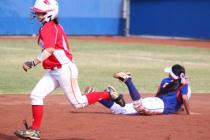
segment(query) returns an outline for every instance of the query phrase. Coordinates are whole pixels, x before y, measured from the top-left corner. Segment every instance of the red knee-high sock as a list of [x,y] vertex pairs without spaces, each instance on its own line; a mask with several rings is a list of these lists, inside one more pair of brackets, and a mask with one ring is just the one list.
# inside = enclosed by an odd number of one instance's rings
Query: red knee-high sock
[[33,119],[32,128],[38,130],[40,129],[42,119],[43,113],[43,105],[32,105],[32,109]]
[[87,100],[88,98],[88,102],[89,106],[91,104],[93,104],[101,100],[105,99],[109,99],[110,97],[110,96],[109,92],[91,92],[93,93],[86,94]]

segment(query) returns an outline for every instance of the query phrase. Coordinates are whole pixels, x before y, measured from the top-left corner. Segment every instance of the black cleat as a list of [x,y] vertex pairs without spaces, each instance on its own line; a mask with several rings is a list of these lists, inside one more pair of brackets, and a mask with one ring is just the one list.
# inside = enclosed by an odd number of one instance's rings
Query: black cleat
[[18,130],[14,132],[15,135],[20,138],[25,139],[36,140],[40,140],[40,131],[32,129],[33,128],[30,128],[26,130]]
[[105,91],[110,93],[110,99],[117,103],[118,104],[123,107],[125,106],[125,101],[122,94],[118,93],[114,87],[110,86],[108,86],[105,90]]

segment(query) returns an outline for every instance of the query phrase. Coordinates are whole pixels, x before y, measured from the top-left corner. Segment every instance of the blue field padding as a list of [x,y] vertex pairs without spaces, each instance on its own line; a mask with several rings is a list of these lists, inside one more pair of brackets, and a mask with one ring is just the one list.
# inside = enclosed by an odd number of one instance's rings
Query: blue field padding
[[209,4],[210,6],[210,1],[204,0],[180,0],[174,1],[176,0],[131,0],[131,14],[130,33],[136,35],[146,35],[169,36],[183,37],[198,38],[210,38],[210,11]]

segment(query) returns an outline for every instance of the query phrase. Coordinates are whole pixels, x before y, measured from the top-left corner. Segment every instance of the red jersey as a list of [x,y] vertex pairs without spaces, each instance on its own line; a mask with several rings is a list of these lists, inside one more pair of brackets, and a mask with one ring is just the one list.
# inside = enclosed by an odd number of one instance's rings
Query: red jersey
[[71,61],[73,56],[72,55],[70,52],[70,49],[68,43],[67,37],[61,25],[57,24],[56,24],[52,21],[46,23],[40,28],[39,32],[38,43],[42,50],[42,51],[47,48],[54,48],[55,50],[53,54],[42,62],[43,68],[46,69],[53,69],[54,67],[58,67],[58,68],[62,66],[62,64],[66,64],[70,62],[68,61]]

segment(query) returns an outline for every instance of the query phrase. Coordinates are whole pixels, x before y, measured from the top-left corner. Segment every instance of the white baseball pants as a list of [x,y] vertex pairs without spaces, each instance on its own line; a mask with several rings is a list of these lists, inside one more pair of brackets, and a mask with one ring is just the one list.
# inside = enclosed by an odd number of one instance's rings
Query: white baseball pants
[[52,92],[58,87],[60,86],[64,91],[64,93],[66,96],[69,102],[76,108],[82,108],[88,105],[88,101],[86,95],[82,96],[78,83],[78,70],[75,64],[71,62],[70,63],[62,65],[63,66],[59,69],[49,70],[47,72],[40,80],[36,85],[32,91],[31,94],[32,105],[43,105],[43,99]]
[[[164,110],[164,104],[162,100],[160,98],[156,97],[145,97],[147,98],[140,99],[139,102],[140,104],[137,106],[139,107],[148,113],[148,115],[151,114],[151,115],[154,114],[162,114]],[[142,113],[137,111],[139,109],[135,107],[135,103],[129,103],[124,106],[126,107],[122,107],[115,103],[114,103],[112,107],[110,108],[113,114],[127,114],[127,115]]]

